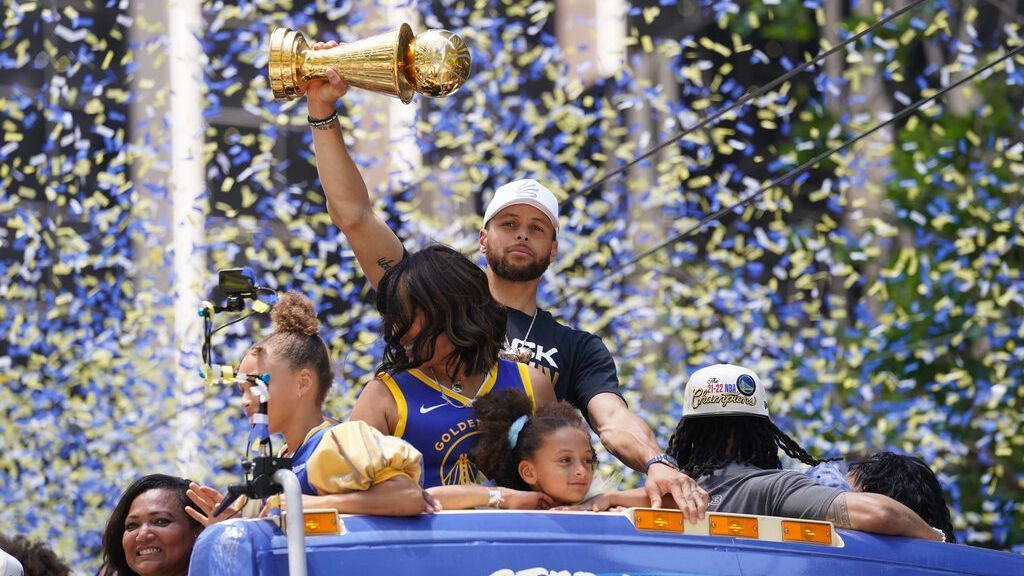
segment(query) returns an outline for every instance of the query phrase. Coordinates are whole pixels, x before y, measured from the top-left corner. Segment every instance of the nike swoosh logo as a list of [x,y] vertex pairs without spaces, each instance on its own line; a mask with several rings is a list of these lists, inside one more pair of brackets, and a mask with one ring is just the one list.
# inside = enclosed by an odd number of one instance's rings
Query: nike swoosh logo
[[426,414],[434,410],[442,407],[447,404],[443,403],[428,408],[423,405],[420,406],[419,410],[420,414]]

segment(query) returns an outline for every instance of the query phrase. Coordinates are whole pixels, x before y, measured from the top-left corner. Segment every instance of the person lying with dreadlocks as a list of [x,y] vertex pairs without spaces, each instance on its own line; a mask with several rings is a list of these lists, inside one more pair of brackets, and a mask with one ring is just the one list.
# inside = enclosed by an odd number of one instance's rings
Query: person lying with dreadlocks
[[904,504],[881,494],[846,491],[818,484],[800,472],[780,469],[779,448],[791,457],[809,465],[820,464],[770,420],[766,391],[757,375],[749,369],[734,365],[718,364],[697,370],[686,383],[682,416],[669,443],[668,453],[676,459],[681,470],[698,481],[711,497],[708,512],[752,514],[830,521],[839,528],[941,541],[944,537]]

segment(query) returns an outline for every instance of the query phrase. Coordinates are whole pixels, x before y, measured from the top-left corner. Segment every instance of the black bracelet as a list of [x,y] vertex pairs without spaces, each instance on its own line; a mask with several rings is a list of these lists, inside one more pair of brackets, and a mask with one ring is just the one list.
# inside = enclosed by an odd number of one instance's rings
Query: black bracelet
[[309,125],[313,128],[322,129],[337,120],[338,116],[335,110],[331,115],[326,118],[322,119],[315,119],[307,115],[307,120]]

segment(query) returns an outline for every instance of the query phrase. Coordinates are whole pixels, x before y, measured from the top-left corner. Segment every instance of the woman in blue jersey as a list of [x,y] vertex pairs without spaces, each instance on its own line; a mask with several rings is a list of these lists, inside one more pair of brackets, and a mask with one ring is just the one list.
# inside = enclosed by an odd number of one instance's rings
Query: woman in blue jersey
[[473,484],[479,477],[470,455],[479,433],[473,400],[499,390],[516,389],[527,395],[535,407],[555,401],[551,383],[540,370],[499,358],[506,331],[506,310],[491,297],[486,274],[469,259],[447,246],[432,245],[401,260],[386,272],[378,285],[377,307],[383,316],[385,349],[377,377],[361,392],[350,419],[364,421],[384,433],[403,438],[423,453],[423,487]]
[[[302,487],[304,507],[334,508],[342,512],[387,515],[409,515],[432,511],[419,485],[420,455],[407,443],[385,436],[363,423],[339,423],[324,416],[322,407],[333,379],[327,346],[319,335],[320,327],[311,300],[291,291],[282,296],[271,311],[274,332],[250,348],[239,366],[239,372],[259,379],[268,389],[266,423],[270,433],[284,435],[285,445],[279,454],[293,459],[292,467]],[[220,493],[207,487],[193,486],[189,494],[207,514],[220,501]],[[252,423],[257,416],[260,401],[254,395],[250,379],[241,385],[242,406]]]

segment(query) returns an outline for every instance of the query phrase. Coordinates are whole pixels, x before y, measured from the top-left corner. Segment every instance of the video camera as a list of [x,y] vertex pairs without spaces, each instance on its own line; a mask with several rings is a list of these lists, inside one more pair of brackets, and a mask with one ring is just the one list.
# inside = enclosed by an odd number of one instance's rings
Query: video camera
[[[250,267],[243,267],[218,270],[218,291],[223,298],[223,305],[217,305],[210,301],[203,301],[199,310],[199,315],[203,320],[202,367],[200,374],[208,384],[231,381],[234,377],[230,366],[213,366],[212,336],[215,332],[248,318],[254,314],[267,313],[276,301],[276,291],[256,285],[256,275]],[[246,307],[246,301],[251,301],[251,312],[213,328],[213,315],[222,312],[243,312]]]
[[244,309],[244,300],[257,298],[257,288],[255,282],[255,275],[252,269],[248,267],[224,269],[218,271],[218,286],[225,296],[225,304],[216,311],[240,311]]

